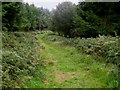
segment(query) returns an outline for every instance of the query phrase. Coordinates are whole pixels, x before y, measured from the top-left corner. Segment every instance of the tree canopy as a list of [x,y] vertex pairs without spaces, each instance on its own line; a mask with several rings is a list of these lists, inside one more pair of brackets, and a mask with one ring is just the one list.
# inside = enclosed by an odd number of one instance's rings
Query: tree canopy
[[33,30],[37,30],[41,29],[40,30],[48,27],[47,23],[47,19],[48,19],[50,13],[49,10],[42,8],[43,7],[39,8],[35,7],[32,3],[32,5],[29,5],[27,2],[26,4],[22,3],[13,3],[15,2],[9,3],[11,2],[7,3],[5,1],[2,5],[2,10],[3,14],[2,15],[3,19],[2,23],[3,21],[3,30],[6,31],[26,31]]
[[33,4],[29,5],[28,3],[17,3],[11,2],[13,3],[4,2],[2,5],[2,21],[3,25],[2,26],[4,31],[25,31],[38,30],[42,30],[49,27],[49,29],[55,32],[57,32],[61,35],[72,37],[95,37],[99,35],[99,34],[104,35],[113,35],[113,36],[117,35],[115,34],[120,35],[119,28],[120,30],[120,2],[79,2],[79,4],[77,5],[67,1],[68,2],[63,2],[58,4],[55,9],[50,12],[48,9],[40,8],[35,7]]
[[56,9],[56,10],[53,11],[51,15],[51,22],[52,28],[51,29],[65,35],[65,36],[70,35],[70,31],[72,27],[73,19],[75,15],[75,6],[70,2],[62,2],[64,3],[59,3]]
[[61,34],[66,36],[67,35],[74,37],[95,37],[99,35],[99,34],[104,35],[111,35],[115,36],[116,32],[119,36],[120,35],[119,31],[120,27],[120,10],[117,8],[120,8],[120,2],[79,2],[79,4],[77,5],[73,5],[72,3],[68,2],[63,2],[57,6],[57,9],[52,12],[51,17],[51,24],[52,28],[50,28],[54,31],[56,31]]

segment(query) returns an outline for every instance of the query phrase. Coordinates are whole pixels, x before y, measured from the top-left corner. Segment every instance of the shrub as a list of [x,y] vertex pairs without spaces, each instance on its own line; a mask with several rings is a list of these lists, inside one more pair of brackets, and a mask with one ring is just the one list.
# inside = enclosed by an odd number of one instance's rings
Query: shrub
[[74,46],[79,50],[84,53],[88,54],[92,54],[96,59],[99,59],[99,57],[105,58],[104,59],[106,63],[110,63],[117,64],[118,58],[118,53],[119,49],[118,42],[118,37],[104,36],[100,36],[96,38],[85,38],[79,39],[81,38],[74,39],[72,40],[73,46]]
[[27,33],[21,32],[3,32],[3,45],[2,52],[3,50],[2,67],[2,74],[3,72],[2,79],[2,87],[19,87],[17,86],[21,87],[25,85],[24,84],[27,80],[32,79],[30,78],[36,74],[34,72],[39,69],[39,68],[42,64],[42,60],[41,62],[40,57],[39,55],[36,55],[36,50],[35,48],[37,47],[38,43],[37,43],[35,38],[35,34],[33,33],[25,32]]

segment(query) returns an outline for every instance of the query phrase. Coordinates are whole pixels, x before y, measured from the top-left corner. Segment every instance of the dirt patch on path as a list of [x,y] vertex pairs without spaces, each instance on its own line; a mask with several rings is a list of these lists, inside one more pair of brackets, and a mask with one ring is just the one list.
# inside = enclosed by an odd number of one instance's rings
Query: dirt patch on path
[[56,72],[56,81],[59,83],[61,83],[65,81],[66,80],[67,80],[71,79],[75,77],[76,72],[69,72],[65,73],[61,72]]

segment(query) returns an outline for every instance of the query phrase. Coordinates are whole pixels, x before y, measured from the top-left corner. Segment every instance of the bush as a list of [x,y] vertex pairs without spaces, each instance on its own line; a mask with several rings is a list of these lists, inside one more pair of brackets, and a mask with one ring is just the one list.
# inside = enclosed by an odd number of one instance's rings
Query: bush
[[2,52],[3,50],[2,67],[2,74],[3,72],[2,81],[2,87],[19,87],[17,86],[21,87],[25,85],[24,84],[27,80],[31,79],[32,75],[33,77],[35,73],[34,72],[39,69],[39,68],[42,64],[42,61],[40,60],[40,56],[36,55],[36,49],[35,49],[38,44],[38,43],[34,41],[36,41],[35,36],[35,34],[33,33],[26,32],[28,33],[20,32],[3,32],[3,48]]
[[84,53],[88,54],[92,54],[95,58],[99,60],[100,57],[104,58],[104,59],[106,63],[110,63],[117,64],[118,58],[118,52],[119,48],[118,43],[118,37],[104,36],[100,36],[96,38],[85,38],[79,39],[81,38],[74,39],[72,40],[73,46],[74,46],[79,50]]

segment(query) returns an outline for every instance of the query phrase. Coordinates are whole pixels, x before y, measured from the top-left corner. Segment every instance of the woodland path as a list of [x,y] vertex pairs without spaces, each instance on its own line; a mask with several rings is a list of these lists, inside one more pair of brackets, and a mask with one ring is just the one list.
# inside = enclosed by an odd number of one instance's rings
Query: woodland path
[[87,59],[87,56],[76,52],[76,49],[74,47],[66,46],[61,46],[57,43],[61,43],[59,42],[50,42],[43,39],[41,38],[45,35],[44,34],[37,36],[39,44],[40,42],[40,47],[44,47],[42,48],[44,49],[40,50],[44,59],[46,69],[43,69],[43,70],[45,73],[45,79],[41,85],[39,77],[33,78],[32,83],[33,85],[31,86],[38,88],[97,88],[104,87],[104,84],[100,82],[98,78],[92,77],[92,74],[89,72],[90,71],[85,69],[86,65],[85,63],[80,63],[79,60]]

